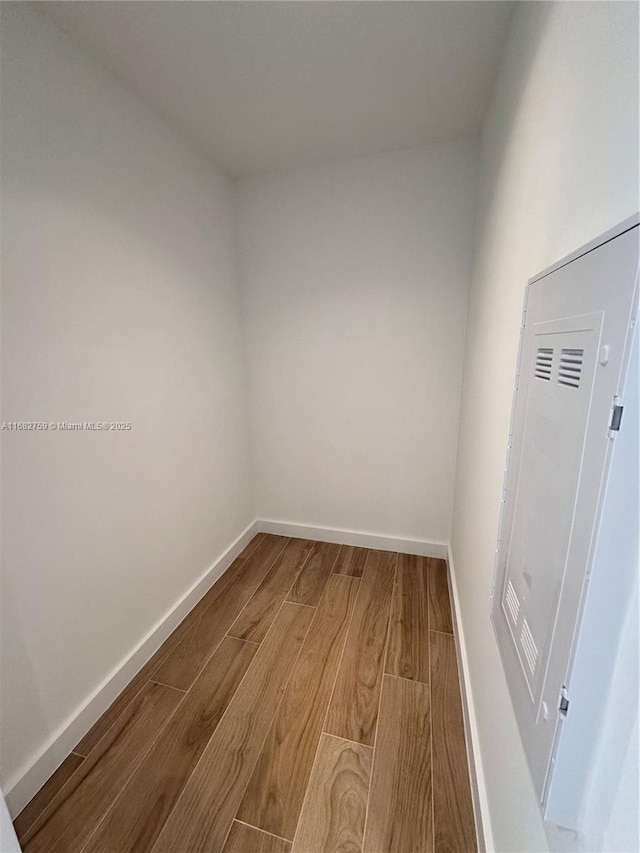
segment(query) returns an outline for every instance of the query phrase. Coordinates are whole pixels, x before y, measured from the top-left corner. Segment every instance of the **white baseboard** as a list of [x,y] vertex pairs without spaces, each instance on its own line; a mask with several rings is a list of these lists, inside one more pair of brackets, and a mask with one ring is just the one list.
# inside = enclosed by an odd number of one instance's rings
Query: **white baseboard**
[[450,543],[447,547],[449,584],[455,628],[455,638],[459,668],[466,742],[478,845],[481,853],[490,853],[495,850],[491,827],[479,740],[470,681],[468,662],[453,560]]
[[364,532],[333,528],[318,527],[265,519],[258,519],[257,524],[260,532],[282,535],[297,538],[303,538],[340,544],[357,546],[379,550],[397,551],[403,553],[447,559],[447,543],[405,539],[392,537]]
[[51,737],[45,747],[9,780],[5,797],[11,816],[15,817],[45,783],[84,735],[108,708],[114,700],[171,633],[258,532],[257,522],[253,522],[172,607],[159,620],[141,641],[114,669],[99,686],[70,716]]

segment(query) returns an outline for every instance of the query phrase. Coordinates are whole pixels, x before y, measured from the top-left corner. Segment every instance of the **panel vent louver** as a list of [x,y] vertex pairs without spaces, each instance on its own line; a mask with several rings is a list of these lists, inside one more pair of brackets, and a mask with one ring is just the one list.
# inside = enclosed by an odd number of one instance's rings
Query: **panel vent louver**
[[506,601],[508,609],[514,624],[517,624],[520,607],[520,604],[515,590],[511,581],[509,581],[507,586],[506,597]]
[[551,379],[552,364],[553,358],[553,348],[538,348],[537,350],[535,366],[535,376],[540,379],[549,380]]
[[538,649],[526,619],[523,622],[520,638],[521,640],[521,645],[528,665],[532,674],[534,673],[536,667],[538,656]]
[[583,362],[584,349],[579,349],[563,348],[561,352],[560,361],[558,372],[558,383],[570,387],[579,388]]

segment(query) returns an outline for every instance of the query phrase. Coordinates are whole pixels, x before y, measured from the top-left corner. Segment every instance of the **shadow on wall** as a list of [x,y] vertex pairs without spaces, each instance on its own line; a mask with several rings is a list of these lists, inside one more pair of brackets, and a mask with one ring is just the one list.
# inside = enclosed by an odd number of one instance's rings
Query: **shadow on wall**
[[469,663],[469,676],[479,735],[476,753],[481,762],[486,790],[485,810],[496,850],[549,850],[549,842],[530,779],[489,618],[489,607],[524,291],[528,278],[637,211],[637,118],[638,12],[636,3],[519,3],[517,7],[482,138],[481,197],[467,329],[462,410],[458,452],[452,549]]
[[[1,666],[0,675],[0,718],[11,718],[17,696],[21,704],[29,708],[29,712],[37,723],[40,731],[48,731],[57,721],[47,716],[46,703],[42,701],[38,687],[39,680],[28,647],[28,639],[18,618],[11,584],[8,578],[2,577],[2,594],[0,598],[0,645],[3,651],[0,661]],[[33,741],[25,730],[8,732],[0,740],[0,766],[2,773],[0,780],[0,788],[4,791],[8,791],[30,766],[38,756],[33,750]],[[9,734],[11,738],[23,739],[17,752],[29,756],[22,767],[13,773],[12,779],[6,776],[7,769],[11,767],[11,762],[6,760],[5,753]]]

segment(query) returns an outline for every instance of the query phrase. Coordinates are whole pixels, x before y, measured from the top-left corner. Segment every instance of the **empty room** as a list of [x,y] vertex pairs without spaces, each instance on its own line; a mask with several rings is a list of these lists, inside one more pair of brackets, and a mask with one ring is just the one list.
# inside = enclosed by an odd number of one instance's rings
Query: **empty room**
[[640,849],[639,628],[640,346],[637,326],[640,219],[639,2],[462,0],[0,0],[0,234],[1,316],[0,853],[637,853]]

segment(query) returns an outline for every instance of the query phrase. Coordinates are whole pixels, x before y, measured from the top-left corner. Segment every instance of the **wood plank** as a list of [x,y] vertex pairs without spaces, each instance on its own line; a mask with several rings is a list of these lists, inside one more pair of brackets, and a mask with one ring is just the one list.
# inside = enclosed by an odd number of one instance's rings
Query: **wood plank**
[[193,626],[195,620],[189,614],[185,619],[164,642],[157,651],[133,678],[75,747],[74,751],[83,756],[88,756],[117,719],[130,705],[140,693],[149,680],[151,676],[170,652]]
[[314,613],[313,609],[285,602],[222,718],[153,847],[153,853],[175,853],[178,849],[192,853],[218,853],[223,849],[226,838],[284,691]]
[[313,606],[317,606],[324,590],[339,552],[340,546],[332,543],[322,542],[316,542],[310,557],[297,579],[288,597],[288,601]]
[[187,694],[177,713],[173,715],[120,794],[107,816],[82,853],[145,853],[151,849],[164,824],[255,654],[257,646],[234,638],[225,637]]
[[86,757],[122,712],[135,698],[140,692],[142,688],[157,671],[169,654],[198,622],[204,613],[219,595],[222,589],[233,582],[244,561],[238,558],[206,593],[117,697],[112,704],[74,748],[74,752]]
[[222,853],[289,853],[291,846],[289,842],[266,833],[254,827],[234,821]]
[[341,655],[358,588],[358,579],[333,574],[330,579],[318,607],[290,680],[237,815],[239,819],[281,837],[293,839]]
[[386,641],[396,562],[396,553],[370,550],[366,563],[352,620],[348,633],[345,649],[328,712],[325,727],[327,733],[372,746],[374,741],[384,663]]
[[249,556],[257,547],[264,538],[266,534],[259,532],[252,539],[248,544],[238,556],[238,559],[244,559]]
[[82,763],[85,758],[72,752],[67,757],[39,791],[23,809],[13,822],[14,828],[19,840],[23,839],[27,830],[32,826],[35,821]]
[[163,685],[148,684],[103,737],[87,759],[81,765],[25,835],[24,853],[74,853],[80,851],[155,738],[184,695]]
[[359,578],[362,577],[364,567],[369,549],[346,545],[342,545],[332,572]]
[[228,632],[232,636],[258,643],[263,640],[277,612],[303,567],[309,558],[314,546],[313,541],[301,539],[291,539],[287,544],[261,583]]
[[435,849],[440,853],[466,853],[477,850],[477,846],[464,729],[463,716],[454,637],[441,633],[430,632],[431,673],[431,690],[433,742],[434,823]]
[[363,849],[364,853],[412,853],[416,851],[427,853],[433,851],[431,746],[429,686],[422,683],[385,675],[382,690],[380,714]]
[[429,629],[450,633],[453,633],[453,626],[451,606],[449,593],[446,561],[429,557],[429,575],[428,579],[429,597]]
[[171,686],[187,690],[267,573],[273,563],[285,546],[288,540],[283,537],[266,535],[249,557],[239,562],[239,568],[229,582],[221,584],[213,601],[194,626],[170,652],[164,661],[153,675],[158,681]]
[[393,596],[385,672],[393,675],[427,683],[429,678],[428,590],[429,558],[413,555],[399,554]]
[[[293,847],[292,853],[357,853],[362,850],[373,750],[368,747],[323,734],[319,746]],[[379,848],[375,853],[380,853],[385,848]]]

